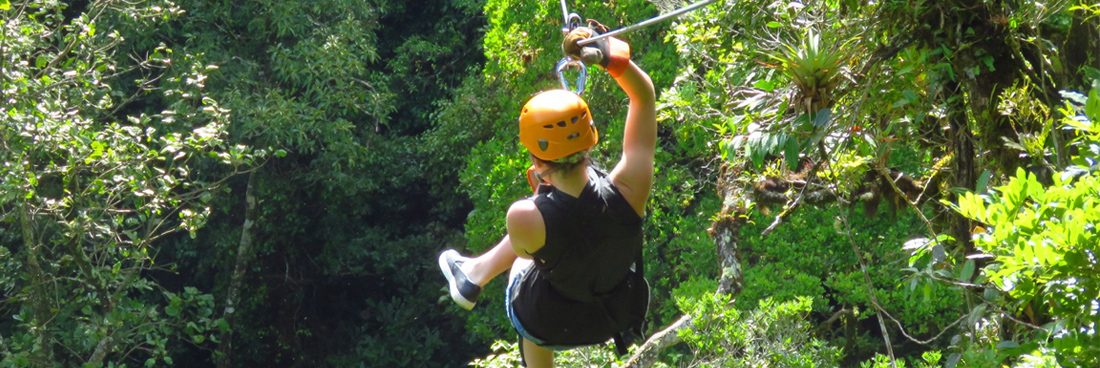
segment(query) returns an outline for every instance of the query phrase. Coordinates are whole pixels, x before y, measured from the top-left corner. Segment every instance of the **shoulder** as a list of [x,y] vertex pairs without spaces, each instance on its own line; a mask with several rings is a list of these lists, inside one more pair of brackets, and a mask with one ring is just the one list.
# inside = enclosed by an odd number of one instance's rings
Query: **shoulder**
[[536,206],[533,200],[525,199],[513,203],[508,211],[506,220],[508,233],[517,255],[527,257],[541,249],[545,242],[545,226],[542,215]]
[[653,170],[652,165],[643,168],[647,169],[640,175],[630,175],[624,163],[620,162],[612,172],[608,175],[608,179],[615,187],[626,201],[639,217],[645,217],[645,205],[651,190],[653,178]]

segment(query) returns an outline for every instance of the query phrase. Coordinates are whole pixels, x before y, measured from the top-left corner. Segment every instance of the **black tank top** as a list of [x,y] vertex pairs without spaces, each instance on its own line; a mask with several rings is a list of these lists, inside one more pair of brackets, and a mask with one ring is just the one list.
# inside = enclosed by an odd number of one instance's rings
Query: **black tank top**
[[604,173],[589,167],[589,180],[579,196],[575,198],[548,185],[541,186],[534,201],[544,220],[546,237],[545,245],[534,253],[535,265],[540,277],[545,277],[558,293],[577,301],[590,301],[597,297],[608,293],[623,281],[630,266],[640,253],[643,242],[642,220]]
[[589,167],[589,180],[579,196],[575,198],[548,185],[541,186],[533,200],[544,220],[546,235],[545,245],[534,253],[534,269],[527,273],[510,302],[523,325],[534,336],[552,343],[587,344],[601,343],[625,328],[640,315],[644,316],[648,293],[642,299],[636,280],[627,277],[635,260],[639,259],[643,242],[642,220],[604,173]]

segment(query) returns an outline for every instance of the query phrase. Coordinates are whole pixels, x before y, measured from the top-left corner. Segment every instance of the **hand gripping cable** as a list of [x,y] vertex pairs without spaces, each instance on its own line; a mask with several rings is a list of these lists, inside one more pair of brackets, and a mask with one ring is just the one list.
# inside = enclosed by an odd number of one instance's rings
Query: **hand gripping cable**
[[[563,89],[570,90],[579,95],[584,93],[587,77],[587,69],[583,63],[568,56],[564,56],[555,66],[555,71]],[[663,14],[654,17],[641,22],[612,31],[586,38],[577,42],[578,46],[585,46],[606,38],[636,30],[700,8],[713,2],[715,0],[703,0],[682,8]],[[582,17],[575,13],[570,13],[566,4],[566,0],[560,0],[563,17],[563,24],[562,31],[563,35],[582,25]],[[578,74],[574,83],[570,86],[565,74],[567,69],[576,69]]]

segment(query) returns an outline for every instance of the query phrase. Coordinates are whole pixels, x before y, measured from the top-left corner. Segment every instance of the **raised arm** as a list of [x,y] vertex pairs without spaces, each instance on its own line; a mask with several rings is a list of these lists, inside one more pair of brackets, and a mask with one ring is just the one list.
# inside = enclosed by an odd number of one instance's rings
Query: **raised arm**
[[648,198],[653,181],[657,131],[654,87],[648,75],[631,61],[629,65],[614,79],[629,97],[629,109],[627,113],[623,141],[623,149],[621,158],[610,174],[610,178],[630,204],[640,216],[644,216],[645,203]]
[[644,215],[645,203],[649,195],[653,179],[656,144],[656,120],[654,87],[648,75],[630,60],[630,48],[626,43],[613,37],[604,39],[584,47],[579,46],[578,41],[595,35],[595,31],[588,28],[580,27],[567,34],[562,47],[564,52],[588,64],[597,64],[604,67],[628,96],[630,101],[625,125],[622,156],[610,174],[610,178],[633,208],[640,216]]

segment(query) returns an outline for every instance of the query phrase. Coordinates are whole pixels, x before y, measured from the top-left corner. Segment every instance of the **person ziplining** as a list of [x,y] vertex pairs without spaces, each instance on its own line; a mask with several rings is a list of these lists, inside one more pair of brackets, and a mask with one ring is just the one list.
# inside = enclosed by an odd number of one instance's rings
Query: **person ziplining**
[[[657,136],[655,93],[650,76],[630,59],[630,46],[610,33],[599,34],[596,29],[579,26],[579,16],[569,14],[562,0],[566,24],[562,48],[567,57],[556,67],[564,89],[544,91],[527,100],[519,114],[519,139],[529,153],[532,164],[526,174],[534,195],[514,202],[506,213],[507,234],[495,247],[475,258],[465,258],[453,249],[444,251],[438,258],[439,267],[447,280],[450,296],[463,309],[473,309],[483,286],[506,270],[511,269],[505,299],[507,317],[520,337],[521,364],[531,367],[553,367],[553,351],[602,343],[614,337],[619,354],[624,354],[629,343],[641,337],[649,300],[649,290],[642,267],[643,224],[646,203],[652,187]],[[621,157],[610,173],[592,166],[588,154],[600,139],[588,103],[579,94],[583,93],[584,73],[572,92],[562,73],[563,65],[572,61],[604,68],[629,98]],[[707,1],[645,22],[649,24],[711,2]]]

